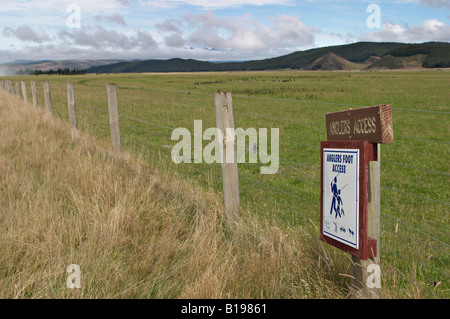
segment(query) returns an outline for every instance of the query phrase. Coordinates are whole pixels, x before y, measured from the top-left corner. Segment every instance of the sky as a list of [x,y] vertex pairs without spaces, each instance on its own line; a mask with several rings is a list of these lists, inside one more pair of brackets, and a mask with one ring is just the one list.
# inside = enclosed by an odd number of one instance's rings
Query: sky
[[362,41],[420,43],[431,41],[441,41],[450,42],[450,0],[358,0],[136,0],[24,0],[12,1],[0,0],[0,63],[23,60],[118,59],[154,59],[187,58],[211,61],[239,61],[269,58],[318,47],[345,44]]

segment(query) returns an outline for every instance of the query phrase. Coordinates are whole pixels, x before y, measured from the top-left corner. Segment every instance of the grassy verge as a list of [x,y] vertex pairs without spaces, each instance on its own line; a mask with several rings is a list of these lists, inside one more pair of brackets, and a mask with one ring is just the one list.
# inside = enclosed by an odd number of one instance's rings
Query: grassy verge
[[[345,269],[329,269],[330,259],[320,258],[321,247],[301,232],[281,230],[273,221],[264,220],[246,211],[243,226],[231,233],[223,224],[221,201],[216,194],[190,182],[153,169],[143,161],[128,153],[113,155],[108,144],[97,141],[83,133],[73,140],[68,124],[47,116],[40,110],[26,105],[0,92],[0,298],[264,298],[345,298],[345,278],[337,274]],[[66,266],[77,263],[81,270],[81,289],[70,290],[66,286]]]

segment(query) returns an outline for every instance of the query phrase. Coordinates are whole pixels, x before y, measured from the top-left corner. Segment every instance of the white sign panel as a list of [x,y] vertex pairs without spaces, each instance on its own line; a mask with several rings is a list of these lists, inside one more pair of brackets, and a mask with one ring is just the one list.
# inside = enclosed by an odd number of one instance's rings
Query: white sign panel
[[324,236],[327,236],[358,250],[359,236],[359,170],[359,162],[360,158],[359,149],[335,149],[325,148],[323,151],[323,217],[322,219],[323,223],[322,227]]

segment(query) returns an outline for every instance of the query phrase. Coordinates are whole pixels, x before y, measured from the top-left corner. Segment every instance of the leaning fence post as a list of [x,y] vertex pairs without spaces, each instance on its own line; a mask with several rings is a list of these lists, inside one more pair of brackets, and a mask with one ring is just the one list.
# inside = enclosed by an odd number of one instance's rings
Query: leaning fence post
[[223,139],[220,144],[221,157],[221,164],[223,188],[223,192],[225,208],[225,213],[229,221],[234,222],[239,222],[240,220],[239,182],[238,178],[237,159],[235,137],[233,112],[232,109],[232,98],[230,92],[217,92],[215,95],[215,104],[217,129],[221,131],[223,135]]
[[76,112],[75,96],[74,91],[74,83],[67,83],[67,88],[68,106],[70,122],[75,131],[77,127]]
[[52,106],[50,89],[50,85],[48,81],[44,82],[43,81],[44,95],[46,107],[46,110],[48,114],[52,115]]
[[21,81],[22,92],[23,98],[25,103],[28,104],[28,97],[27,92],[26,85],[25,81]]
[[35,81],[31,81],[31,88],[32,96],[33,106],[37,107],[38,106],[37,103],[37,96],[36,83]]
[[107,86],[108,104],[110,124],[111,137],[113,148],[116,152],[120,152],[121,150],[120,130],[119,119],[118,107],[117,96],[116,84],[108,84]]

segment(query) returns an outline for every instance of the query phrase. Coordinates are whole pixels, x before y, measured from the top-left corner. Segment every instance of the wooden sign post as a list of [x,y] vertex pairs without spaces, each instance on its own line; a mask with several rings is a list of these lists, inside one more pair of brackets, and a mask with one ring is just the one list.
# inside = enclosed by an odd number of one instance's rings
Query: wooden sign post
[[321,214],[320,239],[352,255],[352,277],[350,289],[354,297],[363,298],[379,298],[380,278],[373,284],[370,272],[373,266],[378,267],[380,255],[380,237],[379,233],[380,207],[380,144],[393,142],[392,105],[379,105],[372,107],[368,107],[334,113],[326,114],[327,134],[327,141],[321,143]]

